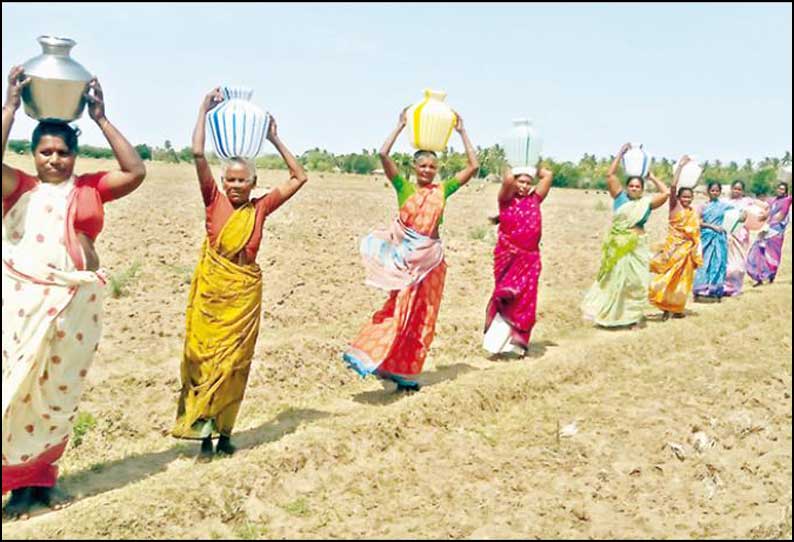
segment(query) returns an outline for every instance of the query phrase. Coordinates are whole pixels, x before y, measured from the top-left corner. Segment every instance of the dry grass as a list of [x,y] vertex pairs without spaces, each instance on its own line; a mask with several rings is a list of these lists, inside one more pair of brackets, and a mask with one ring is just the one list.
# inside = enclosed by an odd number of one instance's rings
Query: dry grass
[[[497,185],[466,187],[449,201],[443,230],[449,268],[437,331],[420,394],[397,396],[374,380],[362,380],[344,367],[339,352],[385,297],[365,287],[357,252],[358,239],[372,227],[387,224],[397,200],[380,178],[315,174],[302,192],[269,219],[259,261],[265,275],[264,315],[247,394],[239,420],[239,454],[204,465],[192,461],[198,447],[166,436],[175,414],[188,277],[203,238],[203,208],[191,166],[151,164],[146,182],[136,194],[106,207],[106,228],[97,246],[104,267],[122,272],[140,257],[141,266],[123,298],[106,297],[104,334],[80,409],[97,419],[78,449],[70,448],[61,463],[63,487],[77,498],[68,509],[2,525],[4,538],[467,538],[688,538],[791,537],[791,235],[787,241],[783,268],[778,282],[717,305],[692,305],[689,319],[651,323],[639,331],[597,331],[581,320],[578,306],[597,269],[600,241],[609,224],[608,196],[554,189],[544,206],[544,236],[539,318],[529,359],[512,362],[488,362],[480,347],[485,304],[492,288],[491,264],[493,237],[486,217],[495,214]],[[667,214],[659,210],[648,224],[652,241],[662,240]],[[557,429],[576,420],[578,431],[572,438],[558,438]],[[264,187],[282,180],[283,172],[263,172]],[[696,449],[698,431],[715,444]],[[82,172],[99,168],[96,163],[80,159]]]

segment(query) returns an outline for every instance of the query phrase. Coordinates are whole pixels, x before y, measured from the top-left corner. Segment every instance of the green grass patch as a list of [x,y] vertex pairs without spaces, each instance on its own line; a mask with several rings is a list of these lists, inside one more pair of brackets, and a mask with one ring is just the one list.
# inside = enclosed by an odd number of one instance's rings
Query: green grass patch
[[488,237],[489,228],[485,226],[477,226],[469,229],[469,239],[483,241]]
[[167,269],[179,277],[182,284],[189,285],[192,281],[194,269],[192,266],[185,265],[167,264],[163,264]]
[[234,534],[239,538],[245,540],[259,540],[267,537],[268,530],[266,526],[247,521],[234,527]]
[[113,298],[119,298],[129,294],[128,289],[136,278],[141,266],[140,260],[135,260],[126,270],[120,273],[111,275],[108,284]]
[[97,423],[93,415],[87,412],[79,412],[73,427],[73,435],[72,444],[76,447],[81,445],[86,434],[91,430],[95,428]]
[[306,517],[310,514],[310,510],[308,504],[304,498],[298,498],[296,500],[281,506],[285,511],[291,515],[299,517]]

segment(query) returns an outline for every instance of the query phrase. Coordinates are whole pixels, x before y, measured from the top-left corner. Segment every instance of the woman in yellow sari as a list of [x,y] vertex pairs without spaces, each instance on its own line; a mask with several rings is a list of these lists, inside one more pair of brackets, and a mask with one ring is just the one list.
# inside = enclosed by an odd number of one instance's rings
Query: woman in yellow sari
[[629,177],[624,191],[616,174],[622,156],[631,146],[627,142],[619,151],[608,172],[608,189],[614,200],[612,226],[602,247],[602,262],[596,280],[587,293],[581,307],[585,318],[602,327],[634,327],[643,320],[645,309],[649,307],[647,293],[650,280],[649,266],[650,254],[647,244],[644,227],[652,211],[665,203],[669,194],[667,186],[650,173],[648,177],[656,186],[659,193],[652,196],[644,196],[644,183],[641,177]]
[[303,169],[278,137],[275,119],[271,119],[268,136],[289,167],[291,179],[260,198],[249,198],[256,181],[256,171],[252,161],[235,157],[225,164],[222,180],[224,192],[218,190],[204,154],[206,114],[223,100],[218,87],[204,98],[193,134],[193,152],[200,186],[206,209],[206,237],[192,282],[187,306],[185,347],[181,368],[182,389],[178,406],[177,420],[172,433],[176,438],[202,439],[200,461],[209,461],[213,455],[212,437],[219,436],[216,452],[230,454],[235,451],[230,438],[244,394],[259,328],[262,296],[262,275],[256,260],[265,218],[296,193],[307,180]]
[[691,206],[694,194],[691,188],[677,188],[682,166],[690,161],[689,156],[684,156],[674,174],[669,203],[669,224],[668,235],[664,246],[652,259],[650,265],[651,272],[655,275],[651,280],[649,291],[649,301],[663,312],[663,320],[667,320],[671,315],[675,318],[684,318],[684,309],[689,295],[692,290],[695,272],[703,263],[700,247],[700,225],[699,214]]

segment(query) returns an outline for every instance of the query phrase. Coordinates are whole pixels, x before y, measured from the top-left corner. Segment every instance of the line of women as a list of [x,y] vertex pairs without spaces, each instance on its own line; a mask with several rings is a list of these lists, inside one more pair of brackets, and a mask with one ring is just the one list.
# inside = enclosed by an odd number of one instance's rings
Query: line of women
[[[777,185],[775,196],[766,200],[754,200],[744,195],[744,182],[733,182],[730,199],[722,199],[722,184],[712,181],[708,186],[709,201],[697,209],[693,208],[694,193],[692,188],[678,186],[681,169],[691,160],[685,155],[675,170],[670,190],[650,173],[649,178],[658,188],[654,196],[644,196],[644,179],[629,177],[623,190],[616,175],[618,164],[630,144],[626,144],[620,150],[608,173],[609,192],[615,200],[612,226],[602,247],[601,265],[595,282],[586,295],[582,305],[583,315],[601,327],[614,328],[624,327],[635,328],[644,320],[646,312],[653,306],[661,310],[663,319],[684,317],[686,304],[691,293],[696,301],[713,300],[720,301],[725,296],[735,296],[741,294],[745,271],[759,286],[764,281],[773,282],[781,260],[785,228],[790,220],[792,200],[787,183]],[[669,201],[668,232],[663,247],[652,256],[647,246],[644,226],[653,210],[662,206]],[[744,223],[751,220],[765,222],[754,243],[750,244],[751,236]],[[731,223],[726,225],[726,215],[731,212],[735,213]]]
[[[4,512],[13,517],[38,506],[56,507],[64,497],[56,492],[57,462],[66,449],[85,380],[100,339],[105,275],[93,245],[103,226],[103,205],[130,194],[141,185],[147,170],[135,150],[107,118],[101,86],[93,80],[86,95],[89,115],[103,131],[119,165],[117,170],[75,175],[78,133],[65,123],[40,122],[30,142],[36,169],[35,177],[3,163],[2,368],[3,372],[2,463],[3,494],[12,491]],[[239,156],[223,163],[219,190],[204,152],[206,115],[224,99],[217,87],[202,99],[193,133],[192,147],[200,193],[205,206],[205,237],[191,284],[186,313],[186,332],[181,368],[182,388],[177,403],[173,437],[201,441],[199,461],[236,451],[231,439],[247,384],[262,314],[262,272],[256,262],[266,219],[307,183],[306,172],[278,136],[276,120],[272,119],[267,137],[286,163],[290,177],[263,197],[250,198],[258,178],[254,163]],[[403,175],[389,155],[406,122],[406,109],[379,152],[384,170],[397,196],[397,211],[389,226],[371,231],[359,244],[367,285],[383,291],[387,298],[342,353],[343,361],[362,377],[371,375],[396,384],[397,391],[419,391],[419,377],[434,336],[447,270],[441,233],[446,203],[478,170],[477,156],[459,114],[455,128],[466,150],[467,166],[449,178],[435,183],[440,164],[434,152],[420,151],[414,155],[415,184]],[[614,200],[614,218],[604,246],[598,277],[582,303],[585,314],[603,327],[634,325],[642,319],[650,301],[668,314],[680,315],[702,268],[708,295],[726,276],[728,245],[717,219],[730,205],[717,201],[699,213],[692,208],[692,190],[676,188],[680,169],[675,171],[671,196],[665,184],[651,175],[657,194],[644,195],[644,178],[629,177],[624,190],[616,174],[625,145],[609,169],[609,190]],[[493,259],[494,288],[486,309],[485,330],[499,345],[494,354],[525,355],[537,315],[542,227],[541,206],[553,184],[550,170],[530,168],[506,173],[498,197],[498,236]],[[779,265],[784,230],[789,219],[791,200],[783,186],[769,205],[769,230],[747,251],[747,272],[759,281],[772,281]],[[651,212],[670,200],[670,230],[664,249],[652,258],[643,231]],[[12,68],[2,118],[3,156],[23,88],[30,82],[19,67]],[[729,280],[736,281],[734,265]]]

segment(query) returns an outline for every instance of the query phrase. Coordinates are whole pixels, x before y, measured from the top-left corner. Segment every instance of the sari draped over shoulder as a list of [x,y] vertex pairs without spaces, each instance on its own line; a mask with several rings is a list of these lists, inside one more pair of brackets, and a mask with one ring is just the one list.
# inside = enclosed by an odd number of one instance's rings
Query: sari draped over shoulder
[[[57,483],[58,469],[56,463],[65,451],[70,436],[87,375],[100,340],[102,325],[102,301],[106,276],[103,270],[95,272],[82,269],[84,258],[69,221],[76,191],[74,179],[59,184],[41,183],[21,196],[3,217],[2,254],[2,493],[24,487],[52,487]],[[75,249],[81,252],[75,261]]]
[[[699,296],[721,298],[724,294],[724,287],[727,269],[728,245],[727,233],[723,231],[715,231],[711,229],[701,227],[701,243],[703,259],[703,264],[696,272],[693,290],[694,294]],[[703,223],[722,227],[726,211],[734,208],[733,204],[718,200],[709,202],[703,206],[701,216]]]
[[175,437],[193,439],[222,435],[231,435],[244,394],[259,330],[262,298],[262,279],[260,267],[255,263],[240,265],[230,260],[244,248],[253,232],[255,224],[255,208],[249,203],[234,211],[224,226],[213,247],[207,237],[202,246],[200,259],[192,280],[186,316],[186,336],[181,370],[182,388],[178,404],[177,421],[171,432]]
[[753,280],[760,282],[766,280],[771,282],[775,278],[782,259],[782,251],[786,227],[790,221],[792,204],[792,195],[769,199],[770,208],[766,231],[762,231],[748,253],[747,262],[747,272]]
[[442,240],[428,237],[406,226],[399,217],[395,217],[389,230],[376,230],[361,240],[360,251],[366,273],[365,285],[389,291],[404,289],[422,281],[428,273],[442,263],[444,254]]
[[435,332],[435,326],[443,291],[446,273],[442,241],[434,237],[442,217],[447,195],[456,189],[449,181],[422,187],[411,185],[409,193],[400,192],[400,186],[409,186],[399,177],[394,182],[400,202],[399,217],[395,219],[390,229],[375,231],[361,241],[360,250],[367,276],[366,284],[389,291],[389,296],[383,307],[374,314],[343,353],[343,358],[349,367],[362,376],[373,374],[381,378],[404,384],[414,383],[413,378],[420,374]]
[[602,259],[596,280],[586,294],[581,307],[584,317],[602,327],[614,327],[625,326],[637,323],[643,319],[645,310],[649,308],[648,297],[648,288],[650,280],[649,265],[650,255],[645,234],[637,228],[647,216],[650,209],[651,199],[647,196],[636,200],[630,200],[622,204],[614,213],[612,225],[602,246]]
[[654,275],[651,280],[649,290],[649,301],[661,310],[668,312],[682,314],[693,285],[693,281],[696,269],[704,263],[700,251],[700,224],[697,212],[692,207],[679,210],[669,218],[668,234],[663,248],[655,254],[650,263],[650,270]]

